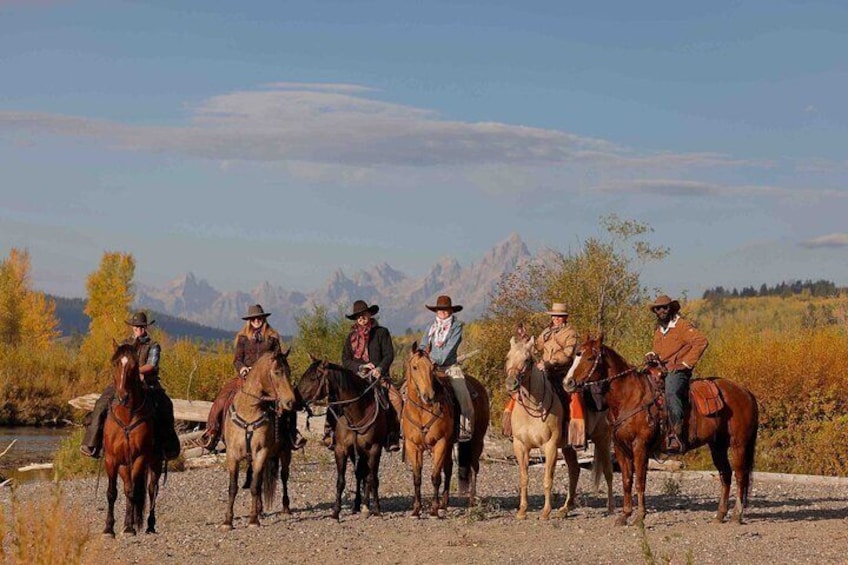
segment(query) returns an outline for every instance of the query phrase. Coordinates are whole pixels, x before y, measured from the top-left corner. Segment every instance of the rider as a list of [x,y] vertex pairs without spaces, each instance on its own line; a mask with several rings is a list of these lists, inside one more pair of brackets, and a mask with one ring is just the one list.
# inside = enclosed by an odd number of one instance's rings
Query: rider
[[[148,321],[146,312],[137,312],[125,323],[132,327],[132,337],[122,343],[135,346],[138,355],[139,371],[145,389],[153,401],[154,407],[154,418],[155,440],[167,460],[174,459],[180,454],[180,443],[174,428],[173,404],[159,381],[159,364],[161,349],[159,343],[153,341],[147,331],[147,327],[154,324],[155,320]],[[90,415],[86,431],[81,443],[80,450],[84,455],[95,458],[99,457],[103,442],[103,430],[107,413],[115,395],[114,385],[110,384],[97,401]]]
[[[545,312],[550,318],[550,323],[535,340],[534,345],[541,357],[537,364],[537,368],[545,373],[554,387],[567,414],[569,409],[569,404],[565,400],[562,382],[573,361],[578,338],[576,330],[567,322],[569,314],[564,303],[554,302],[550,310]],[[583,445],[585,441],[585,427],[580,428],[576,419],[570,427],[569,442],[575,445]],[[514,397],[511,397],[504,411],[503,422],[505,435],[510,436],[511,415],[515,402]],[[523,334],[524,328],[519,326],[519,335]]]
[[[374,317],[379,310],[379,305],[369,305],[364,300],[355,300],[352,313],[345,316],[354,323],[344,344],[342,354],[342,362],[343,366],[365,378],[379,379],[387,392],[389,401],[388,418],[388,432],[385,449],[390,452],[397,451],[401,448],[399,444],[400,426],[399,418],[402,411],[402,400],[400,394],[390,381],[390,370],[394,357],[394,350],[390,333],[387,328],[380,325]],[[328,448],[333,449],[335,424],[332,412],[328,411],[325,425],[323,441]]]
[[689,383],[695,365],[699,361],[708,345],[707,338],[690,322],[679,316],[680,304],[666,295],[659,295],[650,306],[657,318],[658,324],[653,337],[653,350],[647,353],[645,357],[648,364],[660,364],[667,372],[665,379],[665,395],[670,428],[666,440],[666,450],[670,453],[684,453],[687,448],[686,442],[685,417],[688,400]]
[[[280,353],[281,349],[281,338],[278,332],[268,324],[267,319],[271,314],[264,311],[261,305],[256,304],[248,307],[248,313],[241,318],[247,322],[235,337],[235,355],[233,364],[237,372],[236,376],[224,385],[214,401],[207,419],[207,426],[201,441],[204,447],[211,451],[216,447],[221,433],[224,413],[230,405],[236,393],[243,385],[247,375],[254,363],[266,352]],[[287,429],[294,449],[301,449],[307,443],[296,427],[296,413],[288,410],[284,416],[284,425]]]
[[426,308],[436,313],[436,318],[423,336],[419,346],[419,350],[425,350],[430,347],[429,355],[432,362],[448,376],[452,387],[459,404],[461,413],[458,440],[462,442],[469,441],[472,437],[474,426],[474,408],[470,392],[461,367],[457,361],[457,350],[462,340],[463,324],[453,315],[464,308],[460,305],[453,305],[450,296],[443,295],[438,297],[435,306],[425,305]]

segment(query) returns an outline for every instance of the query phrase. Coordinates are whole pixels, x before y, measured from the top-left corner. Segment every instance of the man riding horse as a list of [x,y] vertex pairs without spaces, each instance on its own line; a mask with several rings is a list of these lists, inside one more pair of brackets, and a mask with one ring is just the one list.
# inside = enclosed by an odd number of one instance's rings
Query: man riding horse
[[689,393],[689,383],[695,366],[702,356],[708,345],[708,340],[693,324],[680,316],[680,303],[665,295],[659,295],[650,306],[657,318],[658,324],[654,333],[652,350],[645,355],[646,363],[660,366],[667,373],[665,377],[665,395],[669,425],[665,448],[668,453],[683,454],[687,450],[685,425]]
[[[174,459],[180,454],[180,443],[174,428],[173,404],[159,381],[159,365],[161,346],[151,338],[147,331],[147,327],[154,324],[155,320],[148,321],[146,313],[137,311],[126,323],[132,328],[132,337],[122,343],[136,347],[140,372],[148,397],[152,399],[154,406],[154,416],[155,440],[158,447],[167,459]],[[109,408],[114,399],[115,393],[115,386],[111,383],[96,402],[79,450],[86,456],[98,458],[103,447],[103,428]]]

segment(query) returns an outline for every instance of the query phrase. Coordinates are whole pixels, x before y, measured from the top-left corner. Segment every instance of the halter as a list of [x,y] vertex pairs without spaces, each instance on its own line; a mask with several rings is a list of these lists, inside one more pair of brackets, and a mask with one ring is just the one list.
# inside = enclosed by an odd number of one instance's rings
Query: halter
[[[333,414],[337,421],[340,421],[340,416],[344,414],[346,421],[345,426],[355,433],[360,434],[368,430],[374,423],[377,419],[380,409],[379,395],[374,387],[379,383],[379,379],[374,379],[363,391],[360,395],[352,399],[333,401],[329,400],[330,393],[329,372],[325,366],[320,366],[316,369],[319,376],[319,381],[318,398],[327,397],[327,411]],[[374,409],[373,414],[367,422],[364,422],[368,417],[363,418],[363,422],[352,424],[347,416],[344,412],[349,405],[356,403],[366,397],[369,393],[373,393],[374,399]],[[335,409],[341,406],[341,414]],[[304,401],[307,407],[309,407],[310,402]]]

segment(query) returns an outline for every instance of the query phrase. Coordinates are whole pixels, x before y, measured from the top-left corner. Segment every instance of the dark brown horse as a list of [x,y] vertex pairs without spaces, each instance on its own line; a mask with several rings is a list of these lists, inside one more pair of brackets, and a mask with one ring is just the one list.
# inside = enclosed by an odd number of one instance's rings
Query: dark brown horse
[[129,344],[118,344],[113,342],[114,350],[111,363],[115,392],[115,397],[109,409],[104,428],[104,461],[108,479],[107,496],[108,508],[104,534],[114,538],[114,507],[117,496],[117,480],[119,473],[123,481],[126,506],[123,534],[135,535],[142,526],[146,499],[145,488],[149,497],[149,510],[146,533],[155,533],[155,507],[162,464],[161,453],[154,446],[154,432],[153,423],[154,411],[152,399],[144,393],[140,377],[137,353],[135,347]]
[[290,382],[290,367],[287,360],[288,351],[275,353],[269,352],[262,355],[247,374],[244,383],[235,395],[224,422],[224,439],[227,446],[226,458],[229,475],[228,504],[222,528],[229,530],[233,528],[234,501],[239,488],[238,479],[240,462],[246,458],[248,482],[253,500],[248,526],[259,526],[259,517],[263,512],[263,508],[272,504],[275,492],[278,469],[283,485],[283,514],[290,514],[288,488],[289,468],[291,460],[291,444],[286,433],[281,432],[280,425],[284,411],[295,409],[296,397]]
[[[456,417],[453,394],[447,381],[438,377],[435,367],[426,352],[419,351],[415,342],[405,364],[406,387],[407,393],[402,416],[405,455],[410,458],[413,473],[414,493],[413,516],[419,516],[421,507],[421,480],[424,451],[430,451],[432,459],[431,479],[434,489],[434,494],[430,514],[438,517],[440,506],[447,509],[453,467],[452,454],[453,446],[456,441],[455,430]],[[489,423],[489,407],[488,396],[482,384],[471,376],[465,376],[466,382],[472,392],[475,414],[475,427],[470,441],[459,443],[458,454],[460,493],[468,493],[468,505],[472,506],[476,497],[476,482],[485,434]],[[444,487],[441,502],[439,495],[443,475]]]
[[[649,455],[659,451],[662,438],[657,404],[660,390],[646,373],[630,365],[616,352],[603,344],[603,333],[597,339],[587,337],[577,350],[575,359],[565,381],[565,388],[572,392],[590,385],[600,386],[608,405],[613,427],[613,441],[617,460],[621,466],[624,496],[623,513],[617,520],[618,525],[625,525],[632,512],[632,488],[635,475],[638,508],[636,519],[641,524],[646,513],[644,495]],[[752,392],[724,378],[708,379],[717,387],[724,406],[711,415],[702,415],[691,401],[688,418],[688,445],[692,448],[709,445],[713,461],[720,474],[721,488],[716,522],[722,522],[727,514],[732,471],[736,475],[737,495],[732,518],[738,523],[742,522],[744,509],[747,505],[752,473],[758,426],[758,404]],[[696,379],[692,384],[692,389],[701,386]]]
[[335,457],[337,468],[336,498],[331,517],[338,520],[341,509],[341,498],[344,490],[348,459],[355,461],[356,492],[353,510],[357,514],[361,509],[364,489],[365,512],[376,516],[380,514],[378,473],[381,456],[388,429],[387,420],[387,406],[383,405],[378,388],[382,386],[377,379],[369,382],[344,367],[312,357],[312,362],[298,382],[297,390],[303,402],[307,404],[327,399],[327,410],[336,414],[335,441]]

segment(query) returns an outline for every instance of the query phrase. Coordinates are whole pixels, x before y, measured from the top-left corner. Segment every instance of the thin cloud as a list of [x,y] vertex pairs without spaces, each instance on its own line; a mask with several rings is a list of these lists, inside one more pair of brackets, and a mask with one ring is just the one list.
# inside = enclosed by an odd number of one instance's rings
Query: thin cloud
[[841,248],[848,247],[848,233],[834,233],[806,240],[800,243],[801,246],[809,249],[822,248]]
[[848,197],[848,192],[828,189],[794,189],[764,185],[725,185],[707,182],[675,179],[638,179],[636,180],[615,180],[590,187],[591,191],[614,193],[647,194],[666,196],[691,197],[716,196],[752,196],[775,197]]
[[212,97],[192,108],[185,126],[144,126],[82,117],[33,112],[0,111],[0,129],[103,139],[127,149],[162,152],[223,161],[298,162],[351,167],[413,167],[503,165],[532,166],[579,164],[608,168],[663,167],[667,168],[762,166],[763,162],[744,161],[713,153],[641,153],[605,140],[577,135],[563,131],[492,122],[465,122],[445,119],[431,110],[371,99],[364,96],[370,89],[361,85],[283,82],[266,85],[268,90],[241,91]]

